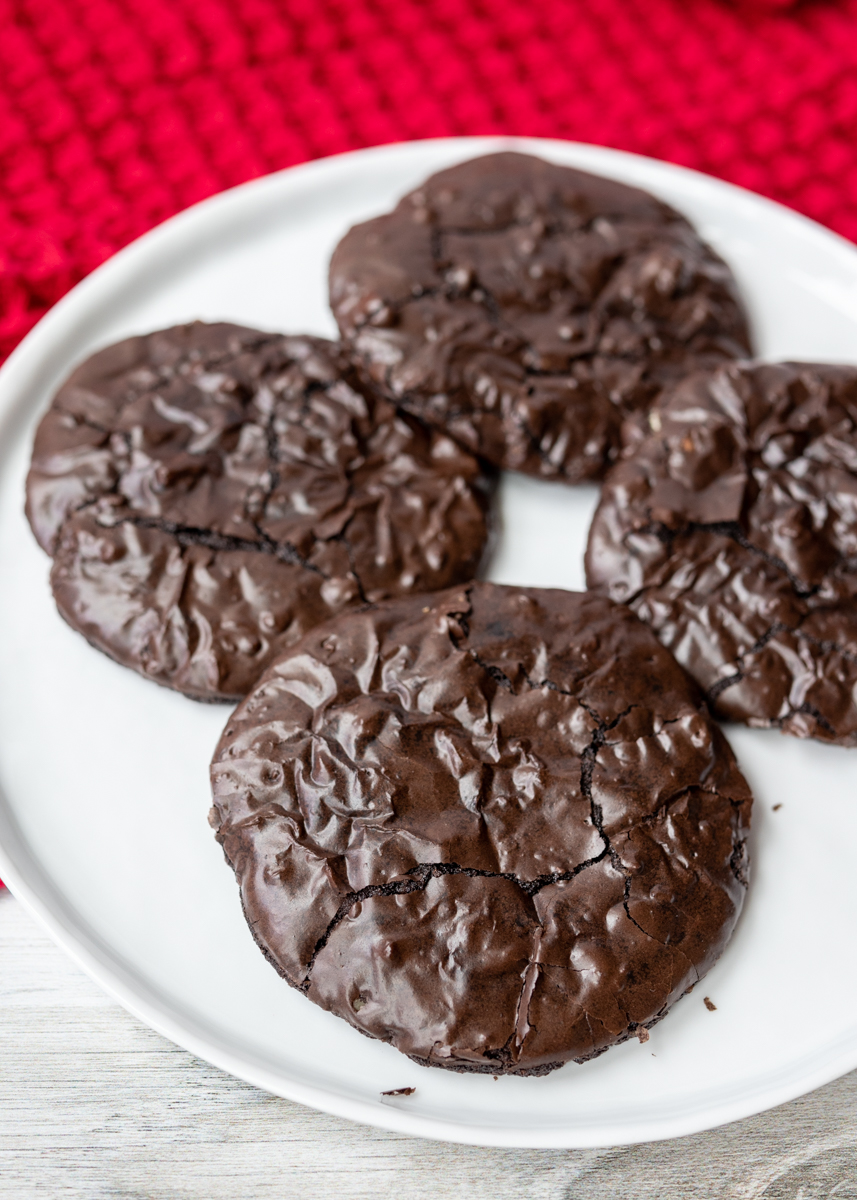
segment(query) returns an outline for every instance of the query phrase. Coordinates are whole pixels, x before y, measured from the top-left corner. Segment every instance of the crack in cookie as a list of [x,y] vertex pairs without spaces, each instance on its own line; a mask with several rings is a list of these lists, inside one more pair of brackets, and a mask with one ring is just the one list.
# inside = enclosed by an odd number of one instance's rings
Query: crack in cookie
[[62,386],[38,429],[27,487],[27,514],[39,542],[54,558],[51,581],[60,613],[98,648],[150,678],[203,700],[232,699],[244,695],[273,656],[316,624],[342,610],[392,595],[427,591],[473,577],[487,541],[490,482],[474,458],[359,383],[340,346],[322,339],[265,334],[235,326],[194,324],[120,342],[88,359]]
[[857,744],[857,528],[857,368],[843,366],[789,363],[731,366],[692,375],[660,398],[648,436],[634,438],[625,457],[609,473],[590,532],[586,561],[587,583],[632,606],[703,687],[714,711],[726,718],[851,746]]
[[342,335],[364,371],[394,402],[454,435],[459,442],[496,465],[572,483],[599,478],[618,452],[624,416],[647,408],[661,386],[692,368],[748,355],[750,347],[746,322],[729,270],[678,213],[645,192],[521,154],[503,153],[477,159],[438,173],[401,200],[394,211],[353,228],[334,251],[330,271],[331,304]]
[[426,1065],[486,1073],[543,1074],[570,1060],[583,1061],[651,1026],[708,969],[727,941],[744,899],[751,796],[733,756],[696,689],[649,630],[628,611],[598,596],[474,583],[438,595],[384,602],[326,623],[277,660],[230,719],[214,757],[212,826],[235,872],[252,935],[281,975],[307,997]]

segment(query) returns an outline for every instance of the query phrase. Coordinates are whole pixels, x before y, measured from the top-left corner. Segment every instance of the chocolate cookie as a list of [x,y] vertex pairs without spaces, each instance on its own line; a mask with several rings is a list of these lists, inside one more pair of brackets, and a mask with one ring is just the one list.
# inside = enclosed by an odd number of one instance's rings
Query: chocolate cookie
[[367,1035],[390,1042],[420,1063],[461,1071],[542,1075],[571,1059],[583,1061],[653,1025],[717,958],[732,931],[744,899],[751,796],[727,743],[686,675],[634,614],[598,596],[474,583],[436,595],[391,601],[339,617],[311,633],[276,661],[231,718],[214,756],[212,825],[237,876],[248,923],[264,954],[287,981]]
[[668,394],[650,416],[654,432],[608,475],[590,534],[586,562],[588,583],[631,605],[702,686],[718,715],[758,726],[778,726],[793,735],[857,746],[857,368],[806,364],[732,366],[691,376]]
[[502,153],[473,160],[436,174],[389,213],[352,228],[335,250],[330,267],[331,303],[341,331],[365,373],[399,404],[451,434],[463,445],[497,465],[572,483],[600,477],[617,452],[623,416],[646,406],[661,385],[691,368],[748,355],[748,330],[730,272],[681,215],[647,193],[610,180],[520,154]]
[[319,339],[268,334],[235,326],[192,324],[126,340],[91,357],[63,385],[38,429],[27,487],[27,514],[39,542],[54,558],[51,581],[60,613],[93,644],[148,677],[202,700],[238,698],[247,691],[273,656],[319,622],[350,606],[389,596],[434,589],[473,577],[486,543],[487,484],[476,460],[453,443],[359,385],[339,346]]

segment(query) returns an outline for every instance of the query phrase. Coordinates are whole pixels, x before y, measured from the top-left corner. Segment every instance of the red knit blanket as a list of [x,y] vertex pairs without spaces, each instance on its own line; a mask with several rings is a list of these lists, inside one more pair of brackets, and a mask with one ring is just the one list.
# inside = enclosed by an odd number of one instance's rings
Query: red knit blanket
[[770,195],[857,239],[857,0],[549,0],[256,0],[0,0],[0,354],[5,354],[69,287],[129,240],[193,201],[250,178],[310,158],[382,142],[446,135],[502,132],[578,139],[632,150],[699,168]]

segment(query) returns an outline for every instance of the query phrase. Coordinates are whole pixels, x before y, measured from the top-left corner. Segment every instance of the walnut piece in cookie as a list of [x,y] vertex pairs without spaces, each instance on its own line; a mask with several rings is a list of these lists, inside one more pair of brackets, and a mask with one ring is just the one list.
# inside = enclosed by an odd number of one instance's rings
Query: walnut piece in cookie
[[203,700],[239,698],[280,650],[340,610],[380,598],[435,589],[473,577],[485,548],[490,487],[477,459],[359,383],[340,346],[322,339],[266,333],[232,325],[195,323],[125,340],[90,357],[61,387],[38,429],[27,484],[27,514],[38,541],[54,559],[50,580],[61,615],[96,647],[155,681]]
[[599,478],[618,452],[623,418],[647,406],[659,388],[689,369],[748,355],[748,327],[730,271],[683,217],[650,194],[614,181],[517,153],[500,153],[472,160],[438,173],[400,201],[394,211],[354,227],[335,248],[330,267],[330,300],[341,332],[362,370],[398,404],[453,435],[461,444],[496,465],[570,483]]
[[751,795],[729,747],[693,683],[631,611],[596,595],[475,583],[430,596],[389,601],[338,616],[279,657],[231,717],[214,755],[212,825],[237,878],[248,926],[266,957],[289,983],[360,1031],[391,1044],[423,1065],[490,1074],[543,1075],[570,1060],[584,1061],[652,1026],[709,969],[727,942],[745,898]]
[[657,428],[609,473],[590,532],[586,559],[587,583],[630,605],[702,686],[712,707],[721,717],[853,747],[857,740],[857,367],[787,362],[770,365],[741,364],[694,374],[663,395],[655,412]]

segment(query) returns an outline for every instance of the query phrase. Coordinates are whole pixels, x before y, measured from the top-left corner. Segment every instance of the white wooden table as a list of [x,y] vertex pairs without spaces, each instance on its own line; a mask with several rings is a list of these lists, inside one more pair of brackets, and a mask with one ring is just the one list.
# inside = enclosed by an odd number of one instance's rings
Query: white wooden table
[[423,1141],[358,1126],[261,1093],[178,1049],[125,1013],[72,965],[8,893],[0,891],[0,1197],[27,1200],[31,1197],[142,1200],[309,1197],[313,1200],[400,1200],[402,1196],[544,1200],[718,1200],[728,1198],[779,1200],[857,1200],[857,1072],[772,1112],[713,1132],[674,1141],[627,1148],[585,1151],[491,1150]]

